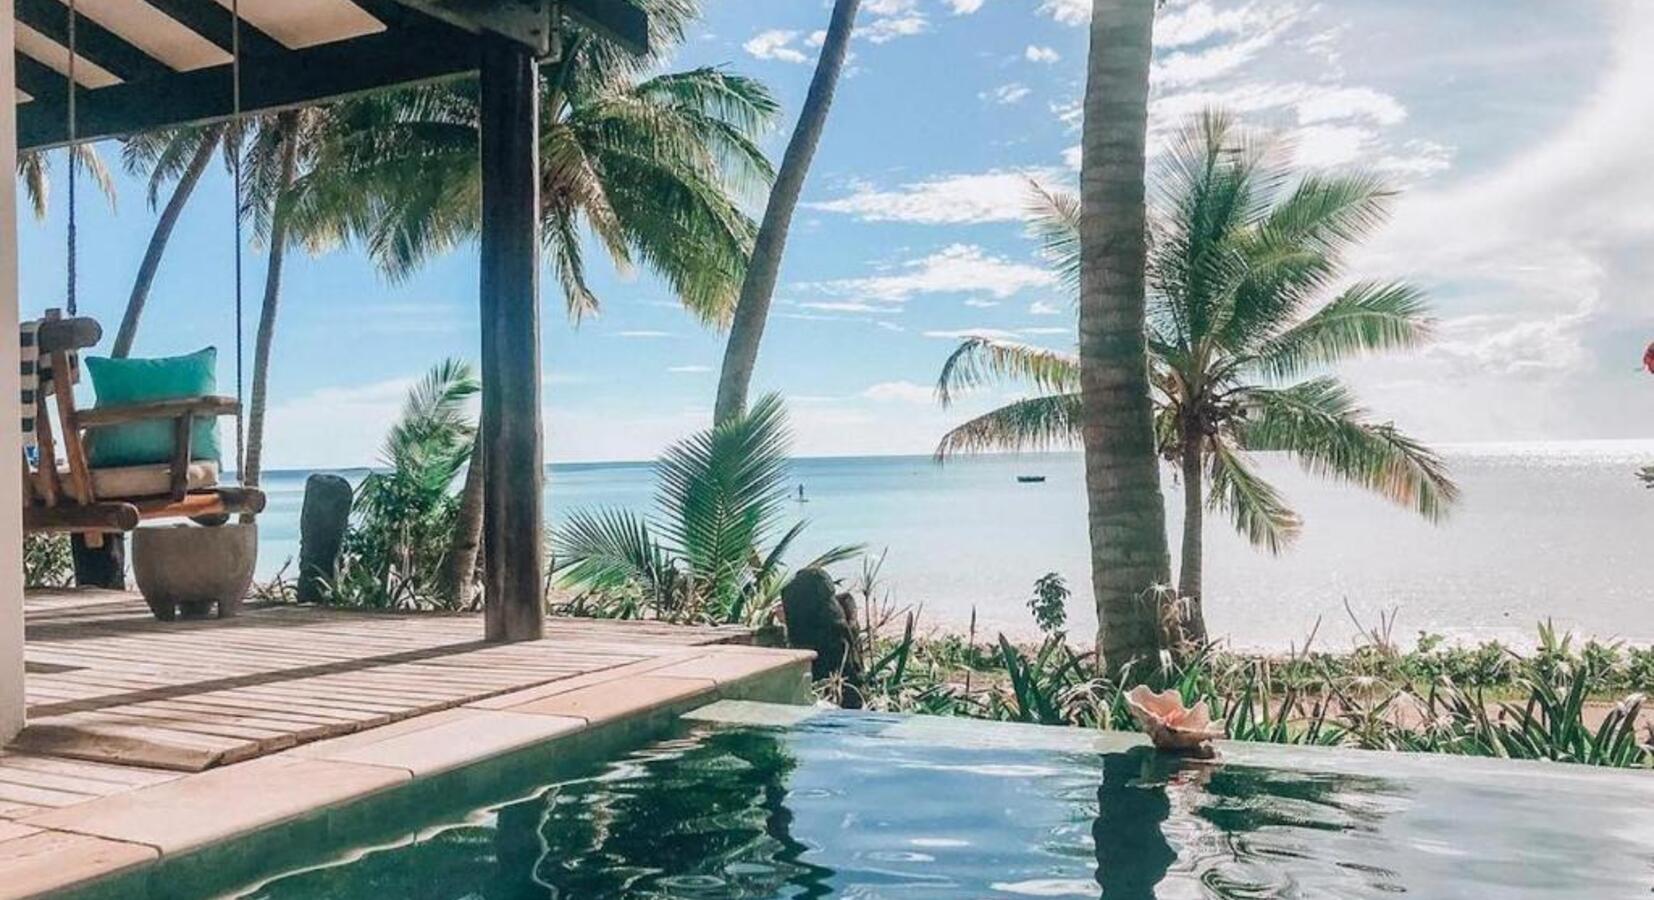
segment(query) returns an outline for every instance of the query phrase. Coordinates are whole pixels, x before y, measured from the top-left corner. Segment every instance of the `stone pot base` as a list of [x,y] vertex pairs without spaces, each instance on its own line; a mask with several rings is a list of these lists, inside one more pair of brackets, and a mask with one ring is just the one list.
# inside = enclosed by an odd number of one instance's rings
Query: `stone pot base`
[[235,523],[212,527],[180,526],[139,528],[132,533],[131,553],[133,570],[139,591],[158,620],[207,618],[215,609],[219,619],[237,615],[252,581],[257,559],[257,525]]

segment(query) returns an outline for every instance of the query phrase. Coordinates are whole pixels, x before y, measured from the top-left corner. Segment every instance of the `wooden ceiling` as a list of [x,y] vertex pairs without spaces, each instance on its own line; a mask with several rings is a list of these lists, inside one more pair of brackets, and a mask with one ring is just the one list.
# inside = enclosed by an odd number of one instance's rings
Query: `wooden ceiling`
[[[310,104],[375,89],[451,77],[477,69],[479,28],[463,26],[487,19],[494,7],[506,8],[520,18],[525,8],[560,9],[563,15],[637,50],[647,46],[647,21],[627,0],[240,0],[241,110],[250,113]],[[86,142],[163,127],[227,118],[234,110],[231,51],[236,37],[230,0],[75,0],[75,141]],[[68,102],[70,0],[15,0],[18,147],[21,151],[60,146],[70,141]]]

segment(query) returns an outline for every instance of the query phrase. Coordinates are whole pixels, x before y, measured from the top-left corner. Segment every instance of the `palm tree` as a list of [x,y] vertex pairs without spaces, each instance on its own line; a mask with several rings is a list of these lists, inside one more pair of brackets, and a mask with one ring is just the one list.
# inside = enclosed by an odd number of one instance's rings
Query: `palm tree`
[[[560,583],[609,606],[639,604],[664,618],[728,623],[765,621],[773,611],[785,576],[783,557],[807,524],[801,520],[777,536],[788,497],[786,469],[789,439],[784,408],[777,394],[762,397],[747,413],[672,445],[656,462],[658,516],[649,520],[625,509],[578,510],[551,536]],[[822,567],[860,553],[860,548],[840,546],[807,564]]]
[[[51,190],[50,159],[47,151],[31,151],[19,154],[17,162],[17,175],[22,183],[24,192],[37,219],[43,219],[47,214]],[[113,209],[116,202],[116,192],[112,177],[92,144],[76,144],[69,149],[75,156],[77,167],[85,171]]]
[[[1222,511],[1249,542],[1277,554],[1296,538],[1302,521],[1251,465],[1248,452],[1279,451],[1294,457],[1310,472],[1362,486],[1429,519],[1441,520],[1458,492],[1435,453],[1389,424],[1372,421],[1343,383],[1317,370],[1362,354],[1418,347],[1431,337],[1431,324],[1422,291],[1407,283],[1359,281],[1332,292],[1343,277],[1345,252],[1382,221],[1393,192],[1371,175],[1293,177],[1279,162],[1282,146],[1240,131],[1226,115],[1208,112],[1183,131],[1161,173],[1150,236],[1147,335],[1154,392],[1158,454],[1180,467],[1185,511],[1178,593],[1185,600],[1189,637],[1202,641],[1202,526],[1206,505]],[[1024,449],[1072,441],[1081,421],[1080,362],[1060,352],[987,338],[964,341],[945,363],[938,389],[945,403],[963,389],[1001,378],[1025,378],[1040,394],[987,413],[948,432],[937,449],[938,457],[986,449]],[[1067,195],[1035,191],[1035,222],[1049,257],[1066,279],[1076,270],[1077,204]]]
[[410,390],[399,419],[387,437],[380,459],[384,470],[370,475],[360,484],[354,503],[355,522],[347,538],[341,575],[334,593],[356,604],[382,607],[461,606],[464,600],[445,593],[440,579],[458,508],[452,484],[470,456],[475,428],[467,409],[480,388],[471,365],[451,359],[438,364]]
[[[774,175],[757,142],[778,108],[761,83],[720,69],[707,68],[643,77],[666,61],[699,11],[693,0],[642,0],[650,22],[652,55],[640,58],[573,27],[560,60],[542,66],[542,231],[548,258],[564,290],[569,313],[577,318],[598,308],[599,300],[586,282],[583,240],[589,232],[622,270],[639,261],[662,277],[701,321],[721,325],[729,320],[756,229],[742,208]],[[430,258],[477,236],[480,225],[479,111],[476,81],[464,80],[365,97],[338,105],[330,118],[321,156],[295,187],[291,204],[294,227],[309,239],[347,237],[360,241],[389,278],[404,279]],[[449,577],[461,593],[473,575],[482,519],[482,479],[467,476]]]
[[1094,0],[1082,128],[1079,334],[1080,338],[1081,428],[1084,445],[1093,587],[1098,617],[1098,653],[1110,673],[1138,661],[1157,662],[1161,641],[1159,591],[1170,575],[1144,344],[1146,210],[1144,192],[1149,79],[1155,0]]
[[809,168],[823,132],[839,76],[844,65],[860,0],[836,0],[812,80],[773,188],[770,193],[735,309],[727,342],[714,409],[714,423],[729,421],[744,409],[791,222]]
[[111,353],[118,358],[129,355],[161,260],[177,222],[212,158],[221,148],[228,132],[224,124],[161,130],[132,136],[123,140],[123,162],[130,173],[148,172],[148,201],[152,209],[157,204],[162,187],[170,181],[173,187],[156,223],[135,279]]
[[[242,214],[253,222],[255,238],[266,248],[267,266],[254,345],[251,392],[247,412],[245,453],[240,474],[243,485],[257,486],[261,479],[264,428],[268,397],[269,372],[285,257],[294,232],[291,210],[293,189],[302,173],[315,165],[333,107],[316,107],[286,111],[255,119],[246,134],[243,156]],[[324,249],[334,237],[331,229],[314,227],[297,235],[313,250]]]
[[[654,55],[639,60],[585,31],[573,29],[559,61],[542,65],[542,228],[548,256],[574,318],[597,310],[599,301],[586,282],[583,240],[588,232],[623,270],[640,261],[668,283],[687,308],[707,323],[725,323],[731,312],[756,229],[742,208],[774,175],[757,142],[778,108],[761,83],[714,67],[639,78],[675,48],[699,5],[687,0],[648,0]],[[480,233],[479,99],[474,78],[372,95],[336,106],[315,165],[296,187],[291,209],[295,229],[311,237],[358,239],[388,278],[404,279],[431,259]]]

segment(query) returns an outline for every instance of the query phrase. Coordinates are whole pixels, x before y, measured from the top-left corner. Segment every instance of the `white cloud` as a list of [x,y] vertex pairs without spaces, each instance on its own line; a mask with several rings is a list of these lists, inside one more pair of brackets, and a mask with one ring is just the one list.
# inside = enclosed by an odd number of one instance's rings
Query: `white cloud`
[[954,15],[967,15],[972,14],[978,11],[983,7],[985,0],[944,0],[951,10]]
[[759,59],[774,60],[792,63],[805,63],[809,58],[803,53],[789,45],[798,37],[798,32],[794,31],[776,29],[761,32],[743,44],[743,48],[749,54]]
[[922,33],[928,29],[928,20],[921,14],[909,14],[875,19],[857,33],[874,44],[882,44],[899,38]]
[[677,374],[692,374],[707,373],[712,371],[711,367],[706,365],[691,364],[668,367],[667,372]]
[[1292,134],[1291,141],[1294,152],[1294,161],[1297,166],[1307,168],[1329,168],[1347,165],[1360,159],[1370,143],[1376,139],[1376,133],[1369,128],[1351,125],[1315,125],[1300,129]]
[[860,10],[871,17],[870,21],[858,25],[854,35],[876,44],[882,44],[901,37],[916,35],[928,30],[929,24],[926,14],[920,9],[918,0],[865,0]]
[[1026,288],[1050,286],[1056,278],[1046,267],[1015,262],[989,255],[982,247],[965,244],[952,244],[931,255],[905,263],[893,274],[838,280],[809,286],[832,293],[894,303],[904,301],[917,294],[950,293],[984,293],[1002,300]]
[[1588,313],[1578,312],[1544,318],[1524,319],[1520,317],[1472,315],[1442,322],[1439,339],[1425,350],[1426,359],[1444,362],[1451,374],[1460,377],[1538,377],[1580,370],[1589,366],[1590,358],[1583,344],[1582,328],[1588,321]]
[[[1597,79],[1572,106],[1572,114],[1534,145],[1522,146],[1480,172],[1402,195],[1389,226],[1352,256],[1352,269],[1364,276],[1415,277],[1429,286],[1441,319],[1438,341],[1374,381],[1373,393],[1425,424],[1419,431],[1456,440],[1522,437],[1590,437],[1647,435],[1647,416],[1626,416],[1627,409],[1646,408],[1647,385],[1629,374],[1654,323],[1647,300],[1654,267],[1645,250],[1654,239],[1654,172],[1647,164],[1647,148],[1654,144],[1654,119],[1647,116],[1647,86],[1654,81],[1654,57],[1646,52],[1654,36],[1654,6],[1630,4],[1619,7],[1611,28],[1613,53],[1596,66]],[[1445,150],[1416,147],[1414,162]],[[1439,385],[1451,382],[1455,389],[1444,396]]]
[[1197,51],[1176,52],[1154,62],[1151,72],[1151,82],[1158,88],[1172,88],[1189,86],[1227,75],[1249,62],[1275,43],[1280,33],[1277,28],[1250,35],[1244,39]]
[[928,405],[935,402],[935,392],[932,386],[918,384],[908,381],[888,381],[872,385],[862,392],[861,397],[878,402],[891,402]]
[[964,301],[965,306],[973,308],[991,308],[1000,305],[1000,301],[977,298],[971,298]]
[[973,338],[1013,341],[1019,336],[1016,332],[991,328],[970,328],[957,330],[934,330],[922,332],[924,337],[936,339],[957,340],[963,340]]
[[1063,310],[1055,304],[1045,301],[1034,301],[1029,307],[1028,312],[1033,315],[1056,315],[1061,314]]
[[998,87],[988,92],[979,93],[979,99],[990,100],[1001,105],[1011,105],[1019,102],[1031,93],[1031,89],[1022,83],[1012,82]]
[[1057,335],[1072,334],[1075,330],[1067,327],[1026,327],[1018,330],[1020,334],[1029,336],[1042,335]]
[[1083,121],[1083,101],[1077,98],[1064,102],[1052,102],[1049,107],[1051,112],[1066,126],[1073,131],[1078,131]]
[[852,193],[839,199],[805,204],[808,208],[853,215],[865,221],[896,221],[929,224],[972,224],[1021,221],[1025,219],[1031,181],[1067,180],[1064,173],[1050,168],[1033,168],[1022,170],[996,170],[985,173],[944,175],[886,190],[864,183],[854,184]]
[[1061,57],[1058,51],[1051,47],[1038,45],[1027,45],[1024,55],[1027,61],[1045,64],[1051,64],[1059,61]]
[[813,47],[820,47],[824,44],[827,34],[826,30],[815,30],[810,33],[806,40],[807,44]]
[[1044,0],[1038,8],[1039,13],[1047,15],[1059,22],[1068,25],[1084,25],[1090,22],[1092,6],[1092,0]]
[[385,436],[398,417],[408,390],[419,380],[414,375],[359,386],[341,387],[323,387],[269,407],[265,455],[266,461],[284,467],[371,465],[376,462]]
[[1297,12],[1293,7],[1280,4],[1249,3],[1220,10],[1204,0],[1198,0],[1179,9],[1170,9],[1157,16],[1154,29],[1154,39],[1157,47],[1172,48],[1196,44],[1224,35],[1235,35],[1269,29],[1284,19],[1292,18]]
[[795,304],[801,308],[811,309],[828,312],[869,313],[876,314],[892,314],[900,312],[900,307],[893,307],[889,305],[882,305],[856,300],[858,301],[820,301],[800,302]]
[[1408,114],[1406,109],[1394,96],[1366,87],[1326,87],[1305,85],[1298,88],[1299,96],[1294,105],[1299,122],[1305,125],[1349,119],[1366,119],[1380,125],[1396,125],[1404,121]]
[[1399,177],[1414,178],[1432,175],[1451,167],[1453,150],[1435,141],[1416,139],[1398,143],[1387,134],[1408,119],[1408,109],[1393,95],[1371,88],[1289,81],[1242,81],[1218,90],[1198,89],[1159,95],[1150,102],[1150,155],[1165,150],[1175,130],[1182,127],[1193,115],[1210,108],[1223,108],[1254,124],[1271,128],[1294,144],[1296,165],[1322,167],[1358,164],[1383,170]]

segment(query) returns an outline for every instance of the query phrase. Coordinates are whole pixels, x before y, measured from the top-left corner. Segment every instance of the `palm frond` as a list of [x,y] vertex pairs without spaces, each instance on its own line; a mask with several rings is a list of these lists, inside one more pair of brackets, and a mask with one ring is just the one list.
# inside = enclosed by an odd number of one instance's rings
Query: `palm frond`
[[1237,450],[1224,440],[1211,441],[1208,464],[1211,481],[1210,505],[1228,515],[1242,537],[1255,546],[1262,547],[1277,555],[1295,540],[1301,528],[1301,518],[1288,507],[1277,491],[1253,471]]
[[1041,246],[1041,253],[1050,265],[1064,287],[1072,295],[1077,296],[1080,288],[1081,251],[1080,242],[1080,227],[1081,205],[1079,196],[1072,192],[1047,189],[1036,181],[1031,180],[1027,212],[1030,230]]
[[684,560],[694,577],[726,605],[735,601],[749,579],[748,554],[766,541],[785,500],[788,435],[784,409],[777,394],[762,397],[746,415],[678,442],[663,453],[655,468],[659,484],[657,502],[663,521],[659,528],[665,546]]
[[[21,181],[32,211],[37,218],[44,218],[47,214],[51,192],[51,152],[42,150],[20,153],[17,159],[17,176]],[[94,146],[89,144],[78,144],[70,147],[78,169],[90,176],[112,210],[116,208],[117,192],[111,175]]]
[[945,361],[936,388],[937,396],[944,407],[950,405],[958,393],[1007,379],[1017,379],[1029,382],[1042,393],[1065,393],[1077,391],[1079,384],[1079,363],[1073,356],[1030,345],[986,337],[977,336],[964,339]]
[[586,592],[617,592],[635,588],[658,602],[666,599],[663,595],[675,579],[669,556],[653,536],[647,521],[631,512],[623,510],[576,510],[562,526],[553,529],[551,543],[560,584]]
[[1222,325],[1220,339],[1227,348],[1246,349],[1290,324],[1315,294],[1328,288],[1342,271],[1344,250],[1384,221],[1393,192],[1375,175],[1361,173],[1335,176],[1311,175],[1300,180],[1295,188],[1273,206],[1257,227],[1237,237],[1236,247],[1246,260],[1246,275],[1236,288],[1232,313]]
[[1326,376],[1281,389],[1249,388],[1243,393],[1248,415],[1235,429],[1238,444],[1249,451],[1281,451],[1292,455],[1310,472],[1360,485],[1399,505],[1410,508],[1431,521],[1442,521],[1459,493],[1439,455],[1389,424],[1370,423],[1344,384]]
[[1016,451],[1049,449],[1054,446],[1070,446],[1079,439],[1082,419],[1079,393],[1061,393],[1017,401],[972,419],[946,433],[933,454],[941,462],[954,455],[994,450]]
[[1361,354],[1419,347],[1433,338],[1434,326],[1424,292],[1411,284],[1395,282],[1358,282],[1302,321],[1265,342],[1256,352],[1254,366],[1274,378],[1296,376],[1313,367],[1331,364]]

